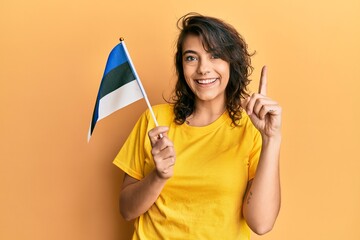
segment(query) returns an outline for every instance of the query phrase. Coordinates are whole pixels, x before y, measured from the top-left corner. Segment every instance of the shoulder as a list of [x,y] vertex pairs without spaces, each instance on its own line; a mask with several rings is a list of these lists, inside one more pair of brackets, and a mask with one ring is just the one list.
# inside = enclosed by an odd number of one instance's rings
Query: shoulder
[[[252,123],[247,113],[245,113],[247,112],[243,110],[242,112],[241,110],[241,118],[238,120],[237,121],[238,126],[240,127],[244,127],[249,126],[249,124],[251,125]],[[229,118],[231,121],[230,117]]]
[[258,130],[257,129],[253,124],[248,114],[244,111],[241,112],[241,117],[238,121],[238,126],[236,127],[243,129],[245,131],[249,132],[253,134],[258,134]]
[[164,104],[160,104],[156,105],[153,106],[154,113],[157,112],[173,112],[173,105],[165,103]]
[[[152,109],[157,120],[160,126],[161,125],[168,125],[174,120],[173,105],[165,103],[166,104],[160,104],[152,106]],[[149,121],[153,121],[150,110],[148,108],[145,112],[146,117]]]

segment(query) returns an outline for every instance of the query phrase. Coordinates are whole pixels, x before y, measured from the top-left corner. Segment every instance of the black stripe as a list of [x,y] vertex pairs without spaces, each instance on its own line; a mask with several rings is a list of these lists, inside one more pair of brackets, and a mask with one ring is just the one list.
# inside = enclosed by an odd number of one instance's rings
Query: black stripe
[[135,78],[135,77],[128,62],[126,62],[108,72],[103,78],[101,84],[99,94],[99,99],[122,86],[136,79]]

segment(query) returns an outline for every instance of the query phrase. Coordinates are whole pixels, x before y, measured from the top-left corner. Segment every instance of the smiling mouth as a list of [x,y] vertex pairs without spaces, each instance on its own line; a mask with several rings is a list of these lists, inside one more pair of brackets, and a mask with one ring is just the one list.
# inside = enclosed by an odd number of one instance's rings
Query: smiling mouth
[[207,84],[211,84],[215,82],[218,78],[213,78],[209,79],[200,79],[195,81],[199,84],[205,85]]

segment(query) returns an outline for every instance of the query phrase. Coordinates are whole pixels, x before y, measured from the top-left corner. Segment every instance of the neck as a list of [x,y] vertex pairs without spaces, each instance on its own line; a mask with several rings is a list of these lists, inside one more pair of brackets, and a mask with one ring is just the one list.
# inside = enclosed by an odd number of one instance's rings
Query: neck
[[216,120],[223,114],[226,109],[225,104],[220,104],[222,105],[216,104],[212,104],[208,102],[196,102],[195,109],[193,113],[186,120],[187,124],[193,126],[205,126],[210,124]]

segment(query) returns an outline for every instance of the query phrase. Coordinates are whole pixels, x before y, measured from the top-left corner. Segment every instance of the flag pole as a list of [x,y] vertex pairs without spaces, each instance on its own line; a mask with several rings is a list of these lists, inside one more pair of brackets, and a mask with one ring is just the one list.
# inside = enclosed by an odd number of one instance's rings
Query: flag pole
[[155,116],[151,105],[149,101],[146,93],[144,89],[140,79],[132,62],[130,55],[128,51],[123,37],[120,37],[119,39],[121,43],[122,43],[126,54],[130,64],[131,68],[132,69],[138,84],[143,95],[147,105],[150,111],[152,117],[155,123],[156,127],[158,127],[159,126]]

